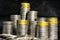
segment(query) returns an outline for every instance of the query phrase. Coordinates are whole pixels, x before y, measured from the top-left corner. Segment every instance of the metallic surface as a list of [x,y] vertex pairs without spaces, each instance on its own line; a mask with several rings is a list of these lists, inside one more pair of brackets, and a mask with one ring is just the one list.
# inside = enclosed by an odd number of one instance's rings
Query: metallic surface
[[12,23],[13,21],[13,25],[16,31],[17,28],[17,20],[20,20],[20,15],[12,15],[10,16]]
[[50,24],[50,35],[49,39],[52,40],[58,40],[58,31],[57,24]]
[[31,38],[33,37],[21,37],[16,39],[17,40],[40,40],[40,39],[34,37],[33,39]]
[[22,20],[26,19],[26,14],[27,16],[28,11],[30,11],[30,8],[21,8],[21,19],[24,19]]
[[25,20],[26,18],[26,14],[27,16],[28,11],[30,11],[30,3],[25,2],[21,4],[21,19]]
[[7,34],[0,34],[0,37],[4,40],[14,40],[18,37],[16,35],[12,35],[11,33],[11,35]]
[[48,19],[50,31],[49,32],[49,40],[58,40],[58,18],[56,17],[51,17]]
[[37,21],[31,21],[30,28],[31,32],[30,30],[30,34],[32,37],[36,37],[35,36],[36,27]]
[[28,16],[28,20],[32,21],[36,21],[37,19],[37,13],[39,12],[35,11],[29,11]]
[[12,26],[13,22],[11,21],[4,21],[3,24],[3,34],[12,34],[12,30],[13,24]]
[[[39,17],[38,19],[37,14],[39,12],[35,11],[30,11],[30,3],[24,2],[22,2],[21,5],[21,15],[11,15],[10,19],[11,17],[11,21],[4,21],[3,24],[3,32],[4,33],[0,34],[0,40],[58,40],[58,36],[57,33],[58,35],[58,30],[57,25],[58,27],[58,21],[57,17],[49,17],[48,19],[45,17]],[[13,26],[15,30],[17,34],[17,35],[12,34],[12,30],[13,32],[12,28],[13,30]]]
[[[40,25],[36,26],[41,28],[37,28],[40,30],[37,30],[39,33],[36,34],[41,36],[39,36],[41,40],[48,40],[48,25],[45,17],[41,17],[40,19],[39,17],[38,23],[40,23]],[[40,31],[41,32],[39,32],[39,31]]]
[[[18,37],[25,36],[27,35],[28,25],[28,23],[25,24],[25,19],[23,22],[22,20],[18,20],[18,22],[17,33]],[[27,21],[27,20],[26,19],[26,21]],[[20,24],[19,22],[20,21]]]
[[40,27],[38,26],[37,25],[36,30],[35,37],[38,38],[40,38]]

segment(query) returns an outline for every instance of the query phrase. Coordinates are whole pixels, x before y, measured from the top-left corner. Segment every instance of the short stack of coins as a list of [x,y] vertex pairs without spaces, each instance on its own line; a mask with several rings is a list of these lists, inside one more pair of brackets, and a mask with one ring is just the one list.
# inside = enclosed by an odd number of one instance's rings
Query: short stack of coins
[[49,17],[48,19],[49,25],[49,29],[50,27],[49,32],[49,40],[58,40],[58,18],[56,17]]
[[37,37],[40,37],[40,40],[48,40],[48,23],[46,18],[45,17],[41,17],[38,19],[37,26],[39,29],[38,31],[37,29]]
[[13,24],[12,26],[13,22],[11,21],[4,21],[3,24],[3,34],[7,34],[12,35],[12,30]]
[[19,36],[17,37],[22,37],[27,36],[28,24],[28,20],[19,20],[17,21],[18,25],[17,30],[18,28],[17,32],[18,31],[17,35]]
[[[11,21],[4,21],[3,24],[3,32],[2,37],[3,35],[3,40],[7,40],[7,39],[10,40],[11,39],[11,40],[15,37],[17,37],[11,33],[14,33],[12,32],[13,30],[12,31],[13,26],[13,22]],[[9,39],[9,38],[10,38],[10,39]]]
[[10,16],[12,23],[13,21],[13,27],[15,31],[15,34],[17,34],[17,20],[21,19],[20,18],[20,15],[12,15]]

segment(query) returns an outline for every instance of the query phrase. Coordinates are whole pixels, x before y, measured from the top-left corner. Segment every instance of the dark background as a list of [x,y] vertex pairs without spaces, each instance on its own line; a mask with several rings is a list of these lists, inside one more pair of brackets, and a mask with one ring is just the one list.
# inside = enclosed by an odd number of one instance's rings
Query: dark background
[[[29,1],[28,0],[0,0],[0,30],[2,30],[2,21],[4,21],[4,20],[10,20],[10,15],[12,15],[12,14],[20,14],[20,8],[21,7],[20,4],[22,2],[25,1],[25,2],[28,2],[31,3],[31,10],[35,10],[39,12],[38,15],[40,17],[40,16],[50,17],[50,16],[57,16],[59,20],[60,20],[60,1],[57,1],[58,0],[54,1],[53,0],[51,1],[51,0],[29,0]],[[60,31],[59,31],[59,36],[60,36]],[[60,28],[59,26],[58,28]],[[2,32],[2,31],[0,33]],[[60,22],[60,21],[59,22]],[[60,23],[59,23],[60,24]],[[60,30],[60,29],[59,29]]]

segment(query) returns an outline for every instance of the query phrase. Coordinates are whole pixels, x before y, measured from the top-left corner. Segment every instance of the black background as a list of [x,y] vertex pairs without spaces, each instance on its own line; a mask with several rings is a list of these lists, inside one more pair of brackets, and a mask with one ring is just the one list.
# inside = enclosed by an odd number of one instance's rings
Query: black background
[[[57,16],[60,19],[60,1],[57,0],[55,1],[52,0],[0,0],[0,25],[1,27],[0,27],[0,30],[2,30],[2,21],[4,21],[4,20],[10,20],[10,15],[12,15],[12,14],[20,14],[20,8],[21,7],[20,4],[21,2],[25,1],[25,2],[28,2],[31,3],[31,10],[35,10],[38,11],[39,13],[38,13],[38,16],[45,16],[45,17],[48,16],[49,17],[49,16]],[[60,36],[60,31],[59,31],[59,36]],[[59,21],[60,22],[60,21]],[[59,28],[60,28],[60,27]],[[60,29],[59,29],[60,30]],[[1,32],[0,32],[1,33]]]
[[[45,14],[49,16],[49,15],[55,16],[57,14],[59,16],[60,15],[60,12],[59,11],[60,11],[60,5],[59,4],[60,4],[60,1],[53,1],[54,0],[50,1],[50,0],[48,0],[46,3],[45,0],[33,0],[33,1],[32,0],[0,0],[0,19],[2,17],[4,18],[4,17],[9,17],[9,15],[11,15],[11,14],[20,14],[20,3],[24,1],[31,3],[31,10],[37,10],[39,12],[40,15],[45,15]],[[44,13],[43,14],[40,11],[42,3],[44,2],[47,4],[46,6],[48,5],[50,7],[50,9],[47,9],[49,10],[54,8],[55,12],[57,12],[57,13],[52,13],[52,12],[51,13]],[[43,9],[44,7],[42,7]],[[46,9],[46,7],[45,8]],[[44,10],[45,11],[45,10]],[[47,10],[46,11],[47,11]],[[54,14],[54,15],[53,15]]]

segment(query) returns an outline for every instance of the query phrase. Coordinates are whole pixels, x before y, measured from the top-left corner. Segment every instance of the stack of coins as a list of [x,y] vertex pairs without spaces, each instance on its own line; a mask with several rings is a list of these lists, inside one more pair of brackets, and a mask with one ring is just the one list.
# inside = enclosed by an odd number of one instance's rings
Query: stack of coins
[[26,18],[26,14],[27,16],[28,11],[30,11],[30,4],[31,3],[23,2],[21,4],[21,19],[25,20]]
[[21,19],[20,18],[20,15],[12,15],[10,16],[12,23],[13,21],[13,27],[15,31],[14,33],[17,34],[17,20]]
[[17,21],[18,25],[17,30],[18,28],[17,32],[18,31],[17,35],[19,36],[17,37],[23,37],[27,35],[28,25],[28,20],[19,20]]
[[40,37],[40,40],[48,40],[48,23],[45,17],[42,17],[38,19],[37,26],[38,27],[37,32],[37,37]]
[[13,24],[12,26],[13,22],[11,21],[4,21],[3,24],[3,34],[7,34],[12,35],[12,30]]
[[49,40],[58,40],[58,18],[56,17],[49,17],[48,19],[50,31],[49,29]]
[[28,29],[29,35],[32,35],[30,36],[35,37],[35,33],[37,21],[36,18],[37,20],[37,13],[39,12],[35,11],[29,11],[28,14],[27,20],[29,21],[29,25]]

